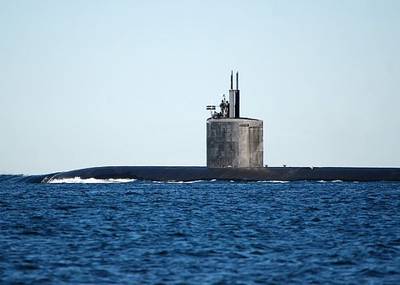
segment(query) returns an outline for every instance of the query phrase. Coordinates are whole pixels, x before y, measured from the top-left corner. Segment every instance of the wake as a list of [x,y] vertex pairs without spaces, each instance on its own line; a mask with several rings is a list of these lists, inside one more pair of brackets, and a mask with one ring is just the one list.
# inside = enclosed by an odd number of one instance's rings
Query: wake
[[69,178],[51,179],[45,182],[45,183],[56,184],[100,184],[121,183],[130,183],[136,181],[136,179],[111,179],[113,178],[107,179],[86,178],[83,178],[85,179],[78,177],[72,177],[74,178]]

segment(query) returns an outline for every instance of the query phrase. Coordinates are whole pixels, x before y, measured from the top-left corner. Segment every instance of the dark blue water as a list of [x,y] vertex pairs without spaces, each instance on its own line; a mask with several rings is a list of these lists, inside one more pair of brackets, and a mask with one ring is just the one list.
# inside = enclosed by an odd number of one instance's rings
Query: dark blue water
[[343,283],[400,284],[400,183],[319,183],[315,182],[263,183],[200,182],[187,184],[171,183],[136,182],[120,184],[38,184],[26,183],[18,176],[0,176],[0,283],[43,284],[104,284],[205,283],[228,284]]

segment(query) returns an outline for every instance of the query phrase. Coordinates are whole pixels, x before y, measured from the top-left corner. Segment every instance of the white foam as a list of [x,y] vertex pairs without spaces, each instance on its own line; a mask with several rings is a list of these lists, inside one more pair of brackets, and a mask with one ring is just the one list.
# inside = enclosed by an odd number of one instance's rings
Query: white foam
[[136,181],[136,179],[105,179],[87,178],[83,179],[79,177],[75,177],[73,178],[63,178],[59,179],[55,178],[56,179],[50,179],[47,183],[59,184],[64,183],[70,184],[74,183],[89,184],[96,184],[115,183],[127,183]]
[[155,181],[151,181],[152,183],[165,184],[165,183],[170,184],[188,184],[204,182],[206,180],[201,180],[185,181],[177,181],[173,180],[165,181],[157,181],[153,180]]
[[344,181],[341,180],[334,180],[330,182],[336,183],[340,183]]
[[257,183],[288,183],[291,181],[287,181],[271,180],[259,180],[261,181],[257,181]]
[[192,181],[168,181],[165,183],[174,184],[189,184],[202,182],[205,180],[194,180]]

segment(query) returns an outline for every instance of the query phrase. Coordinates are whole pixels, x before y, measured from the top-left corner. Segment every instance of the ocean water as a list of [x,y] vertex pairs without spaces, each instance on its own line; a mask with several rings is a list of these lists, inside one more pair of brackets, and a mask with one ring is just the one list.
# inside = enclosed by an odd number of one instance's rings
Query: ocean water
[[400,183],[292,182],[258,182],[246,183],[211,181],[197,181],[190,183],[170,183],[126,180],[114,181],[72,179],[51,184],[28,183],[23,176],[0,176],[0,284],[285,284],[289,283],[298,284],[320,283],[325,284],[400,284]]

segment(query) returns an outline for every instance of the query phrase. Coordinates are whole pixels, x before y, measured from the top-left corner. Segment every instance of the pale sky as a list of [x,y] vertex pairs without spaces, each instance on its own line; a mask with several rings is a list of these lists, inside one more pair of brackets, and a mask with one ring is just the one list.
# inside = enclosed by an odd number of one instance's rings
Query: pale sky
[[228,92],[230,69],[240,70],[241,115],[264,120],[264,161],[271,166],[400,166],[400,1],[373,0],[293,1],[81,1],[1,0],[0,9],[0,173],[40,173],[106,165],[206,165],[206,105],[219,103],[222,94]]

